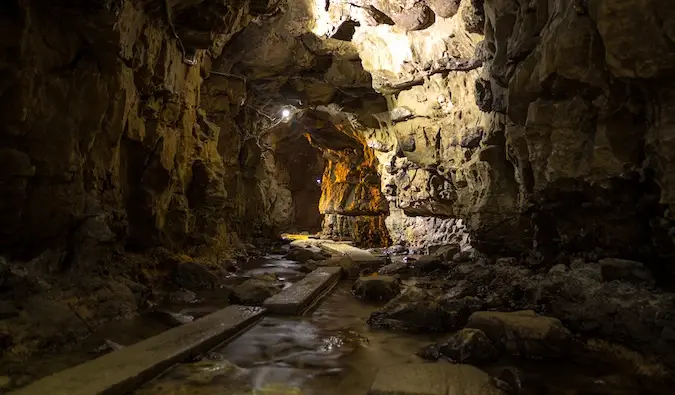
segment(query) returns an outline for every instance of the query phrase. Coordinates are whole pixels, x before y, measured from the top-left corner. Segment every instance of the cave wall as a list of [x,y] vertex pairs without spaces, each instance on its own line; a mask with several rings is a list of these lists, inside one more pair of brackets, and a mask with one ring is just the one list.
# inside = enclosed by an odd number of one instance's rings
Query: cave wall
[[[28,258],[48,248],[75,248],[60,265],[94,265],[94,252],[77,250],[102,245],[101,252],[116,244],[140,250],[158,246],[184,250],[200,245],[236,246],[239,236],[263,233],[278,226],[268,187],[263,156],[259,144],[241,129],[256,126],[242,118],[243,104],[249,93],[243,79],[209,73],[213,59],[219,57],[227,42],[253,19],[246,1],[224,8],[212,2],[196,7],[189,2],[172,2],[171,24],[162,1],[101,1],[86,3],[66,0],[53,2],[18,1],[3,2],[1,16],[4,36],[0,44],[2,79],[0,90],[3,123],[0,127],[0,184],[4,192],[0,198],[0,251],[19,258]],[[195,53],[192,65],[185,63],[183,51]],[[174,38],[173,28],[182,39]]]
[[[332,1],[329,10],[319,18],[325,33],[349,19],[360,22],[352,38],[366,71],[372,74],[373,88],[387,97],[389,111],[375,115],[381,126],[362,129],[368,145],[377,151],[383,188],[395,214],[388,222],[393,240],[405,240],[412,218],[453,220],[460,217],[475,246],[488,250],[518,252],[535,248],[548,260],[563,252],[597,256],[619,256],[651,262],[654,269],[663,268],[673,257],[672,177],[671,114],[673,83],[673,11],[666,0],[576,1],[465,0],[394,3],[380,1],[346,2]],[[373,13],[371,5],[387,17]]]
[[669,163],[673,162],[671,113],[675,63],[675,12],[667,0],[630,0],[619,2],[592,0],[587,2],[541,1],[533,3],[485,0],[485,40],[489,59],[475,88],[483,94],[482,108],[491,114],[490,132],[506,140],[507,159],[513,165],[521,211],[526,212],[538,247],[545,250],[591,251],[643,260],[656,269],[673,258],[673,183]]

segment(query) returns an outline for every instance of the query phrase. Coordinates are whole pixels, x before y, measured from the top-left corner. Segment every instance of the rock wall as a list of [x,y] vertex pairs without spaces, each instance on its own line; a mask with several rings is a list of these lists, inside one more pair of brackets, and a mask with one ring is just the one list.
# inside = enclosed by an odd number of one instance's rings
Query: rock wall
[[[570,1],[465,0],[396,3],[383,1],[331,2],[329,10],[319,16],[316,31],[331,33],[331,27],[352,20],[359,23],[352,38],[366,71],[372,75],[374,89],[387,96],[389,111],[376,115],[381,127],[370,127],[363,132],[368,144],[376,150],[381,167],[382,189],[391,203],[391,211],[401,210],[406,217],[461,218],[471,232],[473,243],[485,250],[520,251],[536,248],[544,259],[554,260],[560,252],[627,257],[651,262],[652,269],[664,269],[673,256],[673,210],[670,142],[673,81],[673,13],[666,0],[626,0],[619,3],[606,0]],[[401,239],[405,224],[393,218],[387,222],[395,240]]]
[[384,220],[388,213],[388,203],[380,189],[380,176],[378,172],[378,163],[373,149],[367,146],[360,133],[347,122],[340,122],[339,117],[332,117],[329,108],[324,111],[315,112],[302,120],[311,143],[321,150],[325,159],[325,166],[321,182],[321,195],[318,206],[320,213],[324,215],[322,233],[324,237],[352,239],[358,246],[377,247],[389,245],[390,239]]
[[294,184],[279,175],[289,173],[288,154],[274,152],[279,145],[260,138],[260,113],[247,103],[253,95],[251,86],[239,76],[212,69],[232,38],[267,11],[245,1],[79,0],[7,0],[0,5],[0,132],[0,299],[3,312],[0,322],[0,357],[23,358],[35,351],[67,347],[106,320],[133,316],[158,286],[213,287],[234,254],[245,253],[243,240],[270,235],[293,224]]
[[[219,95],[225,91],[230,95],[245,94],[245,88],[216,77],[208,80],[204,94],[214,98],[202,100],[202,83],[211,56],[219,56],[219,41],[226,40],[243,27],[247,16],[244,4],[214,14],[174,1],[173,20],[184,20],[180,26],[184,33],[206,31],[214,36],[195,55],[194,65],[186,64],[179,42],[174,38],[162,2],[98,1],[86,6],[76,1],[60,1],[51,3],[10,1],[3,4],[2,22],[8,33],[2,43],[2,144],[1,154],[3,194],[0,199],[2,251],[26,258],[48,247],[61,247],[67,244],[76,249],[69,265],[92,265],[76,250],[89,238],[92,244],[118,242],[137,249],[162,245],[177,249],[212,238],[229,237],[235,229],[219,219],[247,211],[239,206],[251,201],[233,199],[248,174],[239,167],[240,152],[248,149],[236,130],[233,119],[238,107],[220,108]],[[218,113],[215,122],[204,110]]]
[[675,12],[667,0],[630,0],[619,2],[593,0],[586,2],[549,1],[529,2],[485,0],[486,46],[489,60],[475,86],[482,96],[481,108],[491,114],[489,133],[506,140],[507,157],[515,170],[511,184],[518,187],[518,210],[528,214],[537,247],[547,250],[592,251],[644,260],[655,269],[673,258],[673,188],[669,167],[674,155],[669,143],[674,130],[669,112],[672,107],[673,73],[675,65]]

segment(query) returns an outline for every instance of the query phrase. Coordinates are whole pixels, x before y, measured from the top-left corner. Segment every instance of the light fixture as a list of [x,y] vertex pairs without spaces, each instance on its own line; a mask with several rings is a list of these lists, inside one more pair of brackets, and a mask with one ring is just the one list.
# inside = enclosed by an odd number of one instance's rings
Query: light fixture
[[283,118],[289,118],[291,113],[289,109],[288,108],[284,108],[283,110],[282,108],[281,114]]

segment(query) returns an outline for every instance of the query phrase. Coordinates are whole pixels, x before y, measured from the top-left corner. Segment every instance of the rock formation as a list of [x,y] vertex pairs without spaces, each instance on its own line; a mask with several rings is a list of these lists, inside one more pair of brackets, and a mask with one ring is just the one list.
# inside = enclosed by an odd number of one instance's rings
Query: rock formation
[[[21,356],[86,335],[93,325],[112,318],[132,315],[157,286],[189,277],[212,288],[236,258],[254,252],[246,243],[275,238],[284,230],[322,231],[325,236],[350,239],[363,246],[401,245],[414,253],[453,242],[485,252],[518,255],[534,267],[548,268],[577,256],[595,263],[606,257],[643,261],[660,286],[673,286],[675,247],[675,92],[675,10],[668,0],[328,0],[94,0],[4,0],[0,6],[0,282],[0,295],[8,318],[0,317],[0,343],[4,352]],[[45,310],[60,313],[39,341],[21,334],[50,321]],[[475,306],[467,306],[460,316],[427,324],[444,330],[469,317]],[[436,309],[436,302],[420,297],[414,303]],[[88,323],[87,328],[70,324],[80,319]],[[384,327],[392,320],[380,317]]]

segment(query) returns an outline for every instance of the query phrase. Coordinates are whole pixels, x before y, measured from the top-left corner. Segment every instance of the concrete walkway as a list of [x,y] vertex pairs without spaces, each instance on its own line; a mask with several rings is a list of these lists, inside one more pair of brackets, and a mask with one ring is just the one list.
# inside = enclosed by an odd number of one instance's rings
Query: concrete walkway
[[262,308],[233,305],[188,324],[174,328],[153,337],[103,356],[88,362],[46,377],[10,394],[12,395],[119,395],[128,393],[161,373],[175,364],[199,355],[236,336],[256,322],[264,312]]

